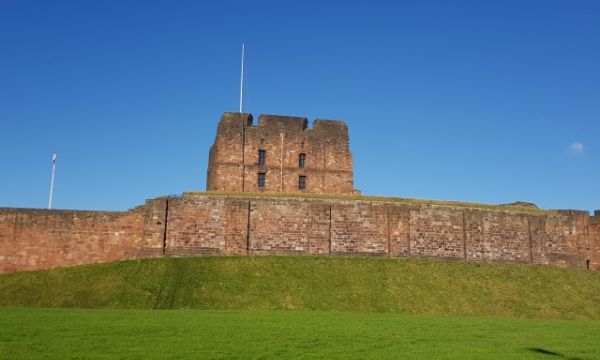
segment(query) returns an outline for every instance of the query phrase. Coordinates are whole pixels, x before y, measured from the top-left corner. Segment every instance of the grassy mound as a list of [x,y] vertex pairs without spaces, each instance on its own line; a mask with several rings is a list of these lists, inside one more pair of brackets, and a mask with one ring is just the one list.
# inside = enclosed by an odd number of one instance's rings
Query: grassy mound
[[600,273],[579,270],[548,267],[433,261],[335,257],[198,257],[194,258],[174,258],[127,261],[34,272],[17,273],[0,276],[0,306],[104,308],[155,309],[200,309],[301,310],[375,312],[392,312],[412,314],[429,314],[571,319],[600,319]]

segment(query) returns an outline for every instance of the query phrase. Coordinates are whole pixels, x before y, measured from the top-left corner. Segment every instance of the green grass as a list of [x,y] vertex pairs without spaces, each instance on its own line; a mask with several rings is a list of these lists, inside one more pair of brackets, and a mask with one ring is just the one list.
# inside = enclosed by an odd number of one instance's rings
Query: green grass
[[46,309],[6,309],[0,309],[0,359],[237,359],[286,359],[290,358],[317,359],[577,359],[600,359],[600,321],[582,321],[496,319],[388,314],[286,311],[106,310]]
[[208,257],[151,259],[118,262],[34,272],[14,273],[0,276],[0,306],[66,308],[180,309],[255,310],[301,310],[334,311],[510,317],[600,320],[600,273],[573,269],[507,264],[489,264],[408,259],[404,260],[351,257],[266,257]]
[[542,214],[559,214],[554,210],[548,210],[532,207],[503,204],[489,204],[442,200],[416,199],[395,197],[379,196],[353,195],[320,194],[302,193],[259,192],[237,192],[215,191],[207,192],[184,192],[182,196],[217,196],[243,198],[294,198],[317,199],[354,200],[378,202],[391,202],[418,205],[426,205],[443,206],[467,208],[473,208],[493,210],[508,210],[514,212]]

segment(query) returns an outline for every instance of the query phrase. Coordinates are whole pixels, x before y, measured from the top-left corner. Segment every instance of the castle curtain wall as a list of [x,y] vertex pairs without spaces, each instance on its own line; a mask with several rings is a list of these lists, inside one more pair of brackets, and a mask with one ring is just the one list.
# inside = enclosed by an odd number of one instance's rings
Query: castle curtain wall
[[144,224],[142,211],[138,210],[124,213],[114,212],[15,209],[0,209],[0,272],[7,272],[53,268],[91,263],[134,258],[138,257],[142,244]]
[[375,201],[266,197],[236,197],[185,193],[183,197],[161,198],[147,201],[145,205],[126,212],[67,211],[56,210],[0,209],[0,273],[34,270],[116,260],[163,256],[239,255],[360,255],[386,257],[411,257],[553,265],[563,267],[600,269],[600,216],[578,211],[544,212],[530,212]]

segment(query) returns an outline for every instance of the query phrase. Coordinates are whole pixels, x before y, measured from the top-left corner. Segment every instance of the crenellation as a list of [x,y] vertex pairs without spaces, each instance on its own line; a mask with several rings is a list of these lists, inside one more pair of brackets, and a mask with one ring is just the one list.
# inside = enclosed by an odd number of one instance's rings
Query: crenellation
[[282,131],[292,133],[299,133],[307,129],[308,125],[308,120],[304,117],[287,116],[275,115],[263,115],[265,114],[259,116],[258,127],[265,131],[269,131],[273,132],[278,133]]

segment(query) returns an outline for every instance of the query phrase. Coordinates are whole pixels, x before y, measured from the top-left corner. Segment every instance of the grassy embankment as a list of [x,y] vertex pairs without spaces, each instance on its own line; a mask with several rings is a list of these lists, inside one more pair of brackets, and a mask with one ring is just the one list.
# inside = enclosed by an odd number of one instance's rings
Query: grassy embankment
[[0,306],[150,309],[289,310],[345,311],[531,318],[578,319],[600,320],[600,273],[581,270],[536,266],[456,262],[336,257],[200,257],[127,261],[34,272],[15,273],[0,276]]

